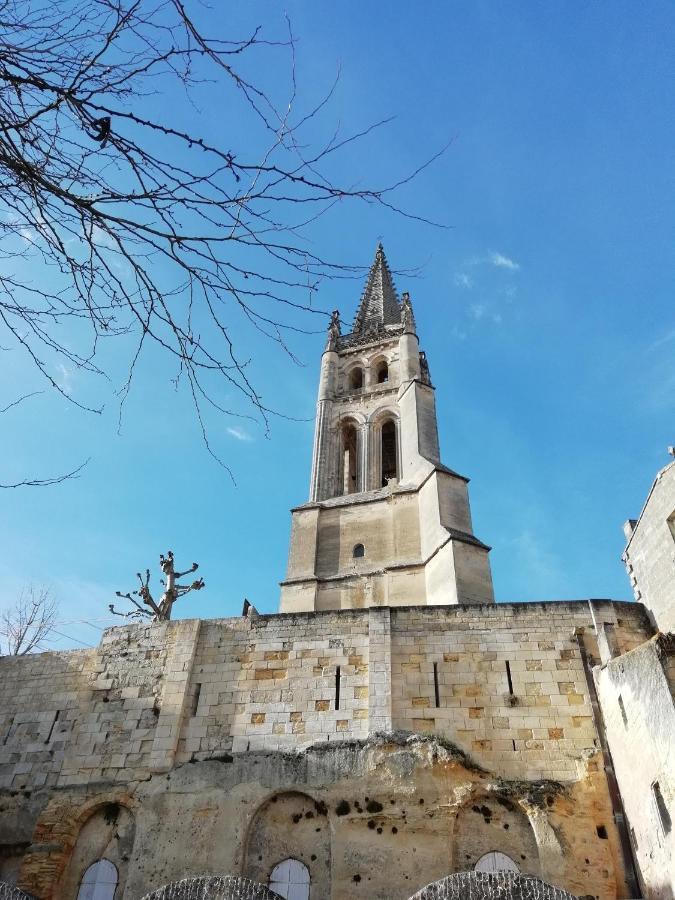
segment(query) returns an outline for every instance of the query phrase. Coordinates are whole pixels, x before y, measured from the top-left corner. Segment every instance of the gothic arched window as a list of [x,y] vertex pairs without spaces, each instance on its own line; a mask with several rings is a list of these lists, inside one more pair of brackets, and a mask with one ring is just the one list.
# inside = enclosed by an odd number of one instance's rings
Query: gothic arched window
[[277,864],[272,871],[269,882],[270,889],[286,900],[309,900],[310,882],[310,874],[308,869],[300,860],[289,858]]
[[362,389],[363,385],[364,377],[362,368],[356,367],[351,372],[349,376],[349,385],[352,390],[358,390]]
[[389,420],[382,425],[381,434],[381,485],[386,486],[389,480],[397,478],[397,458],[396,435],[396,426],[394,420]]
[[499,851],[491,851],[480,857],[475,866],[473,871],[484,872],[511,871],[516,872],[520,871],[518,865],[507,855]]
[[376,371],[377,379],[377,383],[381,384],[389,381],[389,371],[387,362],[383,360],[377,367]]
[[116,890],[118,882],[118,874],[117,869],[113,863],[106,859],[99,859],[87,868],[82,879],[77,896],[77,900],[114,900]]
[[342,490],[342,494],[350,494],[358,491],[359,479],[358,452],[358,438],[356,426],[349,424],[342,429],[341,452],[341,479],[340,483]]

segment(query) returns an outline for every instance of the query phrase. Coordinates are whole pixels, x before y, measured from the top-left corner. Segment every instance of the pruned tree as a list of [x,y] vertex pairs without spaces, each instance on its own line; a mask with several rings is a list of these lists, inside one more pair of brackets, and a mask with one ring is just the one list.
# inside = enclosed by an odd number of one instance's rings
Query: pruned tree
[[[137,572],[137,577],[140,583],[140,587],[137,591],[124,593],[117,591],[116,596],[128,600],[132,605],[132,609],[125,612],[116,610],[113,603],[109,605],[110,612],[116,615],[133,619],[149,619],[154,622],[166,621],[170,620],[174,603],[181,597],[194,590],[200,590],[206,586],[202,577],[187,585],[178,585],[177,580],[195,572],[198,568],[198,564],[194,562],[189,569],[183,572],[175,572],[173,551],[169,550],[166,556],[160,553],[160,567],[165,576],[161,583],[166,587],[159,601],[155,601],[150,590],[150,572],[148,568],[143,576]],[[135,597],[139,598],[141,602],[136,601]]]
[[0,655],[24,655],[33,651],[46,649],[44,643],[53,631],[57,621],[58,605],[48,588],[34,588],[32,585],[23,589],[14,605],[0,612]]
[[[313,297],[323,277],[353,275],[357,270],[322,257],[307,240],[307,228],[340,201],[358,201],[394,210],[390,193],[417,172],[377,189],[335,179],[333,162],[340,152],[383,122],[354,134],[333,133],[317,146],[308,133],[323,116],[335,86],[310,108],[300,109],[295,79],[295,43],[290,27],[281,40],[267,40],[258,28],[242,39],[208,35],[180,0],[0,0],[0,335],[25,352],[50,387],[81,408],[100,413],[101,403],[81,400],[66,391],[54,374],[54,359],[96,377],[110,374],[100,355],[100,344],[118,338],[128,359],[119,386],[120,407],[128,393],[141,355],[152,345],[173,363],[176,383],[185,382],[209,453],[205,411],[257,417],[267,427],[271,410],[263,400],[246,357],[242,326],[252,326],[288,352],[287,334],[315,330],[310,317],[330,315],[315,306]],[[288,76],[259,81],[260,59],[283,52]],[[217,102],[228,114],[221,123],[213,105]],[[226,408],[220,399],[225,391],[236,399]],[[199,118],[194,112],[198,103],[211,112]]]

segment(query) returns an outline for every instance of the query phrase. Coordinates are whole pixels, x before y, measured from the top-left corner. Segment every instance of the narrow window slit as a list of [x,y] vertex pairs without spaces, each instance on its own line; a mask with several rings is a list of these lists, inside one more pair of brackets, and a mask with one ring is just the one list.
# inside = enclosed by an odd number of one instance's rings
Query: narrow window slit
[[11,717],[9,724],[3,738],[2,743],[3,746],[6,745],[12,732],[14,721],[14,717]]
[[438,663],[434,661],[433,666],[434,687],[435,695],[435,705],[437,708],[440,707],[440,695],[439,691],[438,668]]
[[60,711],[58,709],[55,714],[47,737],[45,741],[45,745],[46,744],[50,743],[54,730],[60,715]]
[[192,717],[196,716],[200,698],[201,688],[201,683],[196,683],[195,690],[193,698],[192,709],[191,713]]
[[652,784],[652,792],[663,831],[665,835],[668,835],[672,829],[672,820],[664,798],[658,780]]
[[512,745],[514,752],[516,749],[516,744],[515,739],[512,739]]
[[340,705],[340,666],[337,666],[335,676],[335,709],[339,711]]
[[618,697],[618,703],[623,721],[624,727],[628,727],[628,721],[624,703],[621,694]]
[[509,661],[505,661],[505,663],[508,685],[508,689],[510,694],[514,694],[513,687],[510,665]]

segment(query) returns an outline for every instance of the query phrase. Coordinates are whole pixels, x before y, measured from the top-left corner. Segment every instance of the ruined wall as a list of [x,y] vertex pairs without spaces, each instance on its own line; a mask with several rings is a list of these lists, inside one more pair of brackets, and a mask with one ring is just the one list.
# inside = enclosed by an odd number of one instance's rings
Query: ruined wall
[[658,634],[650,641],[626,654],[603,660],[603,665],[593,670],[614,767],[631,833],[633,849],[646,896],[671,900],[675,895],[675,763],[673,748],[675,744],[675,638]]
[[[605,900],[625,894],[621,854],[580,649],[597,656],[594,620],[619,653],[631,649],[652,634],[642,606],[596,602],[397,608],[177,622],[154,626],[128,626],[107,631],[98,650],[0,660],[0,854],[20,885],[44,900],[77,883],[90,855],[112,841],[106,825],[113,807],[132,817],[134,827],[115,824],[115,842],[134,832],[123,896],[129,900],[184,874],[241,874],[259,877],[287,854],[306,862],[320,886],[318,866],[330,874],[330,898],[342,900],[366,896],[403,900],[429,880],[476,861],[497,834],[503,834],[504,853],[525,847],[521,868]],[[399,743],[368,742],[374,734],[403,731]],[[405,733],[437,735],[440,743],[424,737],[409,747]],[[328,900],[327,883],[312,899]],[[475,826],[455,828],[458,815]]]
[[[426,884],[459,869],[472,868],[486,848],[511,853],[522,872],[538,876],[579,896],[590,895],[606,900],[627,896],[621,867],[615,864],[611,843],[611,817],[602,774],[589,769],[583,780],[569,785],[500,778],[477,767],[457,749],[428,738],[397,735],[365,741],[316,745],[297,755],[265,751],[226,755],[217,760],[188,763],[123,788],[93,783],[40,793],[42,805],[35,819],[33,841],[24,859],[18,885],[41,900],[74,900],[71,884],[94,860],[100,848],[82,837],[89,822],[117,798],[134,820],[135,843],[128,857],[125,887],[115,900],[135,900],[171,881],[206,874],[235,874],[266,883],[275,865],[285,858],[297,859],[307,866],[311,879],[310,900],[405,900]],[[599,840],[596,830],[599,821],[609,822],[610,840]],[[473,820],[480,820],[482,839],[468,844]],[[91,856],[80,850],[90,846]]]

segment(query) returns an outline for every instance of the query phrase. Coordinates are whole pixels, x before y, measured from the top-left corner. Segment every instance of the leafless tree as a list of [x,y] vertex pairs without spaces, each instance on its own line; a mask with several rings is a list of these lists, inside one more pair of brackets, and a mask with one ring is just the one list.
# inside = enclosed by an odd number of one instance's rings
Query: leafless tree
[[19,598],[13,606],[0,612],[0,655],[24,655],[35,650],[45,650],[44,643],[53,631],[55,626],[58,612],[58,604],[47,588],[36,588],[29,586],[21,591]]
[[[143,576],[137,572],[137,577],[140,583],[140,587],[137,591],[124,593],[117,591],[116,596],[128,600],[132,605],[132,609],[126,612],[121,612],[115,609],[114,604],[109,605],[110,612],[125,618],[140,619],[149,619],[155,622],[166,621],[170,620],[174,603],[182,596],[194,590],[200,590],[206,586],[202,577],[187,585],[178,585],[177,580],[195,572],[198,568],[198,563],[193,563],[189,569],[183,572],[175,572],[173,551],[169,550],[166,556],[160,553],[160,567],[165,576],[163,582],[165,589],[159,601],[155,601],[149,588],[150,572],[148,568]],[[142,602],[138,602],[134,597],[139,597]]]
[[[260,419],[267,429],[270,412],[253,380],[241,327],[252,326],[287,351],[287,334],[325,328],[329,314],[315,307],[314,295],[323,277],[352,277],[357,270],[321,257],[307,238],[307,228],[340,201],[359,201],[392,209],[391,191],[418,173],[377,189],[337,181],[333,164],[340,152],[384,121],[352,135],[334,132],[319,146],[312,146],[306,133],[324,117],[334,86],[312,107],[300,110],[295,78],[295,42],[289,25],[281,40],[267,40],[259,28],[242,39],[207,36],[182,0],[0,0],[0,334],[26,353],[51,388],[81,408],[100,413],[102,405],[71,395],[55,375],[54,359],[92,376],[115,376],[100,349],[116,337],[128,359],[118,383],[120,411],[142,354],[152,345],[173,363],[176,383],[186,383],[209,452],[205,415],[208,410]],[[285,54],[286,92],[259,81],[261,54],[268,65],[278,53]],[[215,100],[228,112],[219,124]],[[219,398],[226,394],[234,399],[226,408]],[[212,112],[198,116],[200,103]]]

